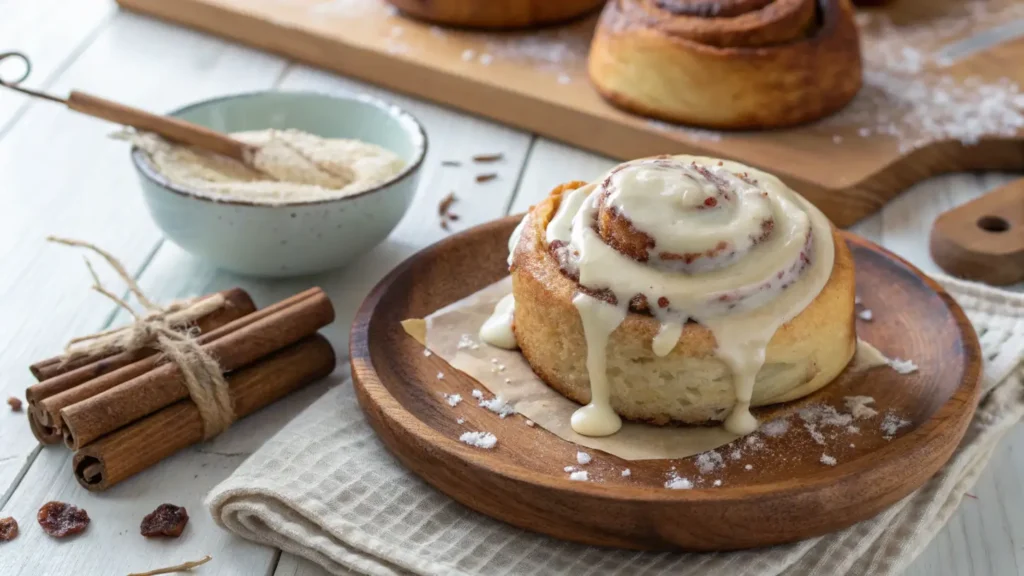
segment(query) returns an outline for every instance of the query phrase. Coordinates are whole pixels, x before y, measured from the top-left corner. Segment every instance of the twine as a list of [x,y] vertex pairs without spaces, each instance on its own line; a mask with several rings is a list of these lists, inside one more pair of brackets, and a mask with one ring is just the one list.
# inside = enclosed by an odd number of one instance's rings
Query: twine
[[226,300],[219,294],[207,298],[173,302],[166,307],[160,307],[149,299],[119,261],[109,253],[88,242],[49,236],[48,241],[68,246],[84,248],[101,256],[115,271],[145,310],[141,315],[123,299],[112,293],[103,286],[90,261],[86,257],[85,262],[93,281],[92,289],[103,295],[133,316],[134,322],[127,326],[73,339],[68,344],[61,358],[62,363],[86,355],[102,355],[124,351],[131,351],[149,347],[157,350],[180,369],[186,389],[198,409],[203,424],[204,440],[219,434],[229,427],[235,418],[226,380],[218,363],[195,339],[196,332],[192,325],[197,319],[223,306]]

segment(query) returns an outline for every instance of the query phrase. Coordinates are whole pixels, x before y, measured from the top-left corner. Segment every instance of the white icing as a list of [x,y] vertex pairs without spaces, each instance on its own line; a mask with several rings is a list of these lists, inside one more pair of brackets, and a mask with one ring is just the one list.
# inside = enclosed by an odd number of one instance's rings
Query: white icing
[[606,351],[609,335],[623,322],[627,312],[626,306],[614,306],[580,292],[572,301],[580,314],[587,343],[587,367],[590,380],[591,399],[590,403],[576,411],[571,418],[571,426],[577,433],[588,436],[605,436],[613,434],[621,428],[621,418],[610,406],[610,388],[606,371]]
[[[583,321],[588,350],[587,364],[593,401],[573,416],[573,429],[583,435],[607,435],[619,428],[611,425],[610,391],[604,367],[608,337],[626,316],[628,302],[637,294],[645,296],[652,314],[663,324],[651,346],[659,357],[671,353],[687,320],[694,319],[712,332],[717,342],[716,353],[732,372],[737,400],[724,426],[731,432],[743,435],[756,429],[758,423],[749,411],[756,375],[764,363],[766,346],[780,326],[804,310],[825,286],[833,268],[834,249],[829,221],[813,206],[772,176],[737,163],[698,157],[680,156],[641,160],[618,166],[596,183],[578,189],[566,195],[545,233],[548,244],[556,240],[569,244],[560,260],[586,288],[612,292],[618,305],[612,305],[582,294],[573,299]],[[596,229],[598,211],[603,201],[655,242],[648,262],[635,261],[604,242]],[[692,254],[691,262],[679,256]]]
[[482,326],[479,333],[480,339],[488,344],[499,348],[511,350],[517,349],[518,345],[512,328],[515,303],[513,295],[509,293],[498,302],[493,313]]
[[509,253],[507,260],[508,265],[511,267],[513,260],[515,249],[519,242],[527,217],[525,216],[514,229],[510,237],[508,245]]

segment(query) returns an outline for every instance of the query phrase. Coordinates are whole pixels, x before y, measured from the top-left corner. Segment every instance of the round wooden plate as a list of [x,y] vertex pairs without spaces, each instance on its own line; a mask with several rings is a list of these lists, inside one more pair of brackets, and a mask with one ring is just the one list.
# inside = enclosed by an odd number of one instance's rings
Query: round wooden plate
[[[423,317],[506,276],[506,242],[519,217],[511,217],[470,229],[419,252],[383,279],[363,303],[351,331],[352,368],[358,399],[373,428],[401,462],[441,491],[472,509],[522,528],[588,544],[643,549],[728,550],[783,543],[825,534],[869,518],[918,488],[948,460],[971,420],[978,396],[981,360],[977,336],[959,306],[933,281],[896,256],[856,236],[846,234],[857,264],[857,292],[875,317],[871,322],[858,321],[858,335],[892,357],[914,360],[920,370],[906,376],[884,367],[858,373],[848,372],[808,400],[842,407],[844,396],[872,395],[881,414],[870,420],[858,420],[859,434],[828,434],[821,446],[793,415],[790,431],[779,437],[761,436],[760,450],[744,450],[742,460],[725,459],[725,466],[702,478],[693,459],[628,461],[591,449],[588,482],[571,481],[563,467],[576,464],[577,446],[537,427],[528,427],[521,415],[502,419],[469,400],[452,409],[439,393],[459,393],[466,399],[479,384],[435,356],[424,357],[422,347],[399,326],[403,319]],[[467,429],[493,432],[500,440],[493,450],[480,450],[457,441]],[[674,465],[678,475],[701,480],[693,490],[665,489],[666,476]],[[912,422],[887,438],[880,425],[888,410]],[[823,452],[837,459],[835,467],[820,463]],[[718,451],[727,455],[745,439]]]

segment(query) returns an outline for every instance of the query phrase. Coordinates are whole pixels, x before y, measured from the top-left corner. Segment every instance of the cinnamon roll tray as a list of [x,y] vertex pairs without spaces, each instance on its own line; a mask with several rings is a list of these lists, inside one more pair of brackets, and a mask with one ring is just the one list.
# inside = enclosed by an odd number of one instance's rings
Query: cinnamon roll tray
[[[787,415],[793,423],[777,434],[766,428],[718,449],[719,458],[625,459],[566,441],[517,414],[500,415],[476,405],[480,384],[428,351],[401,326],[404,319],[425,317],[508,276],[505,247],[520,217],[510,217],[457,234],[415,255],[381,281],[361,307],[352,329],[351,354],[356,393],[372,427],[395,456],[429,483],[466,506],[510,524],[560,538],[597,545],[642,549],[730,550],[789,542],[835,531],[872,516],[917,489],[947,461],[968,426],[980,388],[980,352],[976,336],[962,311],[942,289],[910,264],[866,240],[841,231],[837,238],[847,243],[856,267],[856,292],[873,312],[857,325],[858,336],[891,355],[912,359],[918,370],[908,375],[886,368],[859,371],[847,369],[831,384],[796,402],[753,410],[762,422]],[[857,423],[850,435],[825,433],[822,427],[802,425],[796,411],[818,405],[841,405],[850,396],[873,396],[878,415]],[[491,432],[497,443],[459,441],[467,430]],[[582,477],[568,474],[570,469],[587,472]]]
[[[784,61],[720,57],[712,68],[696,62],[698,85],[671,79],[646,81],[633,75],[631,65],[601,78],[601,96],[588,77],[587,57],[598,16],[560,26],[508,34],[444,28],[408,18],[381,0],[117,0],[124,7],[161,17],[477,114],[622,160],[661,153],[690,153],[734,159],[752,166],[769,169],[824,211],[838,226],[847,226],[872,213],[906,187],[937,173],[972,169],[1018,169],[1024,166],[1024,147],[1020,146],[1024,112],[1017,86],[1024,83],[1024,43],[1014,41],[1009,21],[1024,17],[1024,9],[1012,0],[897,2],[857,13],[865,84],[848,105],[842,107],[856,90],[859,61],[844,48],[826,44],[807,54],[796,51]],[[665,92],[710,115],[735,89],[736,103],[748,117],[730,119],[731,125],[742,126],[751,114],[770,114],[778,126],[802,121],[842,108],[838,113],[813,123],[776,131],[738,132],[704,130],[641,117],[612,105],[645,113],[651,98]],[[773,31],[743,31],[741,41],[756,44],[740,54],[757,54],[761,42],[776,42]],[[665,46],[678,31],[670,21],[655,46]],[[641,50],[641,46],[626,38],[611,50]],[[716,42],[724,42],[736,33],[713,29]],[[614,0],[622,4],[664,5],[653,0]],[[836,0],[819,0],[821,9],[847,4]],[[794,76],[795,71],[819,70],[815,77]],[[721,4],[725,6],[768,4],[759,1]],[[715,69],[729,78],[707,80]],[[683,111],[663,117],[687,118]],[[971,39],[989,29],[989,38]],[[621,94],[635,87],[637,94]],[[709,118],[711,126],[723,119]]]

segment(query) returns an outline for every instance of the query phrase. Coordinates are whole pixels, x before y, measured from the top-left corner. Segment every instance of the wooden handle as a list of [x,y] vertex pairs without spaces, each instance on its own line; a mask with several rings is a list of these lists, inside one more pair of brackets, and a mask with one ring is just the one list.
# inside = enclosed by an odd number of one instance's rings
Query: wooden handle
[[172,117],[157,115],[89,94],[72,90],[66,101],[68,107],[78,112],[136,128],[137,129],[156,133],[171,141],[194,146],[248,163],[252,154],[252,147],[226,135],[204,127]]
[[933,226],[930,241],[931,254],[936,263],[951,275],[994,285],[1007,285],[1024,281],[1024,178],[1012,182],[970,202],[941,214]]

